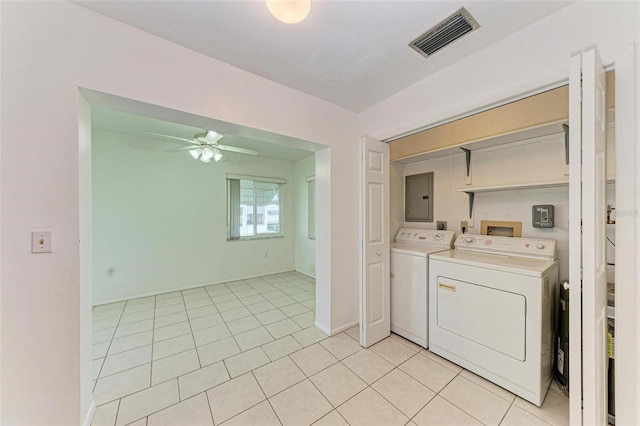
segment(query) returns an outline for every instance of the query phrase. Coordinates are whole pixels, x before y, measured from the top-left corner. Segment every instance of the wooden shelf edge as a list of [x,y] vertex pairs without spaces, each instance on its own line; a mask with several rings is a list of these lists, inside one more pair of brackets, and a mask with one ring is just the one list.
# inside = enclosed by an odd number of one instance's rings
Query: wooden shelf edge
[[555,187],[568,186],[569,182],[567,178],[562,180],[548,181],[544,182],[524,183],[520,183],[501,185],[478,187],[463,187],[456,190],[459,192],[474,193],[481,192],[502,191],[523,189],[527,189],[550,188]]

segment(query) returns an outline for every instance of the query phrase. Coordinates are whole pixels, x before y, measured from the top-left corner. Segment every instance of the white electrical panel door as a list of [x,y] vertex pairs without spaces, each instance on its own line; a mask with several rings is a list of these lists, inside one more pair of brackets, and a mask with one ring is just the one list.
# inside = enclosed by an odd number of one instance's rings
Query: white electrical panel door
[[490,349],[513,358],[519,361],[525,361],[526,311],[526,300],[523,295],[443,277],[439,277],[437,284],[437,315],[438,327]]
[[428,340],[427,335],[427,256],[422,256],[397,253],[391,252],[391,331],[426,348]]

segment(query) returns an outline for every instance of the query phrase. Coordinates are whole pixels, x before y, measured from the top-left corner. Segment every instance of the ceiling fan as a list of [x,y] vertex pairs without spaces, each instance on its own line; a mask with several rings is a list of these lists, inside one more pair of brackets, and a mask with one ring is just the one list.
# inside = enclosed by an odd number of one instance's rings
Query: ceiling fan
[[145,133],[177,140],[190,144],[190,145],[168,151],[173,152],[187,150],[194,159],[198,159],[204,163],[210,163],[212,158],[217,163],[223,156],[222,151],[226,151],[257,156],[258,152],[254,150],[225,145],[221,145],[217,142],[224,136],[212,130],[205,130],[204,132],[195,134],[193,138],[189,139],[151,132],[145,132]]

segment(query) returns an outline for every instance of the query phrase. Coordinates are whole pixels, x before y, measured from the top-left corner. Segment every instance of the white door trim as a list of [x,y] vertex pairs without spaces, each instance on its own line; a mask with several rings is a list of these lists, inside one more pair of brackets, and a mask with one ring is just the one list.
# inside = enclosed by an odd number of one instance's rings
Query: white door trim
[[582,296],[581,292],[582,268],[582,199],[581,182],[582,178],[581,169],[582,124],[581,115],[581,55],[570,57],[569,94],[569,118],[570,138],[569,209],[569,280],[570,284],[569,299],[569,389],[578,391],[570,393],[570,422],[577,425],[582,424],[582,351],[577,351],[573,349],[582,347]]
[[616,424],[629,425],[640,423],[640,408],[637,403],[640,398],[640,345],[638,321],[640,321],[640,314],[637,309],[640,305],[640,293],[635,289],[640,280],[640,268],[638,261],[640,254],[640,175],[636,170],[640,162],[640,132],[638,128],[637,118],[640,107],[640,77],[636,62],[638,55],[637,45],[630,44],[620,51],[614,62],[615,70],[615,89],[616,119],[615,123],[616,149],[615,153],[616,159],[616,252],[615,341],[615,381],[616,395],[615,408]]

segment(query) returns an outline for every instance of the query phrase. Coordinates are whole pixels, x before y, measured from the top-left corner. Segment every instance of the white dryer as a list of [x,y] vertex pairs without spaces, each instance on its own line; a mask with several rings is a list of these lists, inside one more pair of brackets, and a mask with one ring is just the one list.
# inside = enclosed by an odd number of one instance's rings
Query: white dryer
[[455,244],[456,249],[430,255],[430,283],[429,350],[503,387],[538,406],[542,404],[552,376],[555,322],[554,317],[558,275],[558,265],[555,240],[488,236],[466,234],[458,237]]
[[426,348],[428,340],[428,254],[451,249],[455,235],[454,231],[447,231],[401,228],[397,234],[394,242],[391,247],[391,331],[408,339]]

